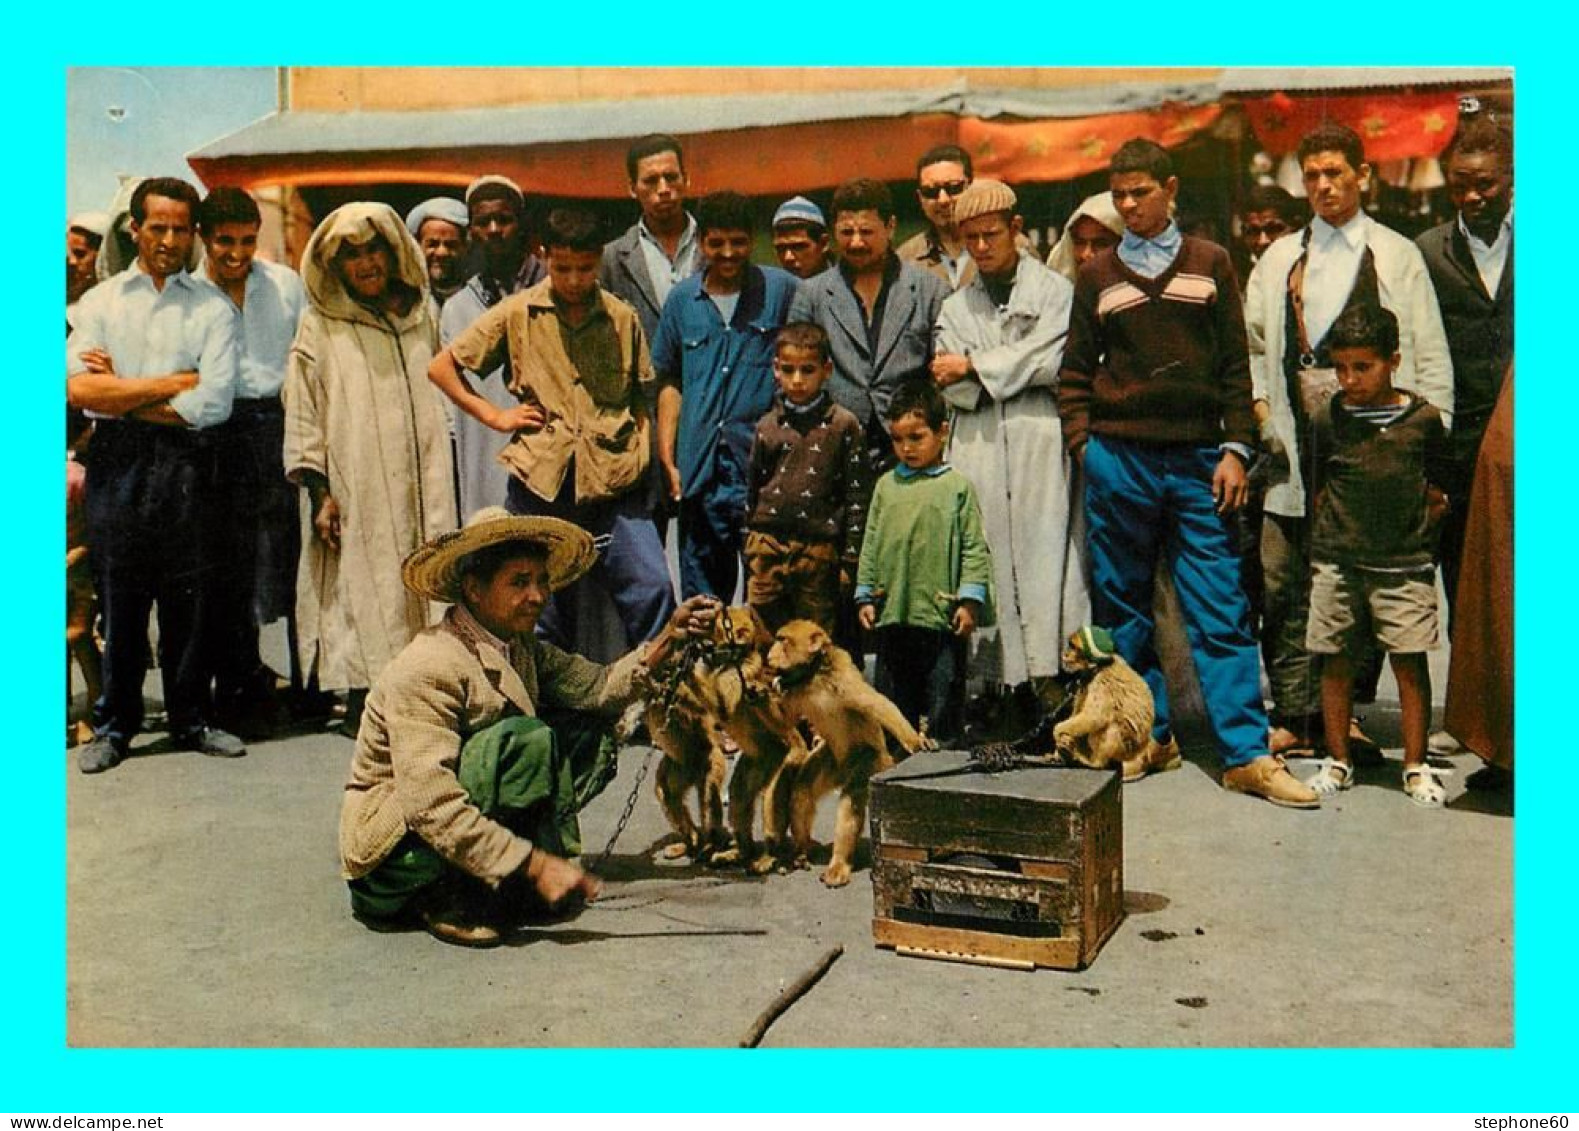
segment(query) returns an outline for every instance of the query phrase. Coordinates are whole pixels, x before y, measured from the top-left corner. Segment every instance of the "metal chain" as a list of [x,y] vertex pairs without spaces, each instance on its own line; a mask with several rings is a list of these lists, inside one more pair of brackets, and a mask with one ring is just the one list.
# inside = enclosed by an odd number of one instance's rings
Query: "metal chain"
[[1017,739],[982,743],[970,747],[970,765],[983,772],[1000,772],[1028,766],[1070,765],[1070,759],[1056,747],[1053,737],[1055,723],[1069,716],[1079,685],[1088,682],[1095,673],[1094,669],[1083,677],[1076,677],[1071,686],[1066,686],[1062,697],[1057,706],[1049,710],[1044,707],[1041,717],[1031,729]]
[[[696,662],[711,651],[712,642],[706,638],[687,636],[682,646],[679,657],[664,665],[664,674],[658,685],[658,703],[664,707],[664,722],[669,723],[681,687],[687,674],[694,668]],[[639,793],[657,749],[655,742],[649,748],[611,836],[591,869],[595,873],[600,872],[612,853],[615,844],[625,828],[633,812]]]
[[600,874],[610,856],[617,840],[623,831],[633,812],[641,786],[648,772],[653,756],[657,749],[655,746],[649,748],[614,830],[596,861],[590,870]]

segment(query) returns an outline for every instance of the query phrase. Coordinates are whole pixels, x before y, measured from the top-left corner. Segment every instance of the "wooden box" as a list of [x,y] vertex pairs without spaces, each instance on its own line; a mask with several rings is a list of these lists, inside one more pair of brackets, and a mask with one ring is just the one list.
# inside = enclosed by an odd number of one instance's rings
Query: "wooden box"
[[1123,917],[1122,789],[1117,772],[1037,766],[992,773],[965,771],[970,756],[961,750],[919,753],[872,779],[870,802],[875,943],[907,954],[1022,968],[1082,969],[1090,964]]

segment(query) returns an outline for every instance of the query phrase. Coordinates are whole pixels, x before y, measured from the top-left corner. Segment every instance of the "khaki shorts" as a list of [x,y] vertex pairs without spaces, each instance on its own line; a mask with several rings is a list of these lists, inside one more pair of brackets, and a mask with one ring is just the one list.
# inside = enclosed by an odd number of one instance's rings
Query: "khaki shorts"
[[1372,571],[1326,563],[1314,563],[1305,650],[1314,654],[1355,654],[1359,638],[1375,639],[1388,654],[1422,653],[1439,648],[1437,592],[1433,567],[1407,572]]

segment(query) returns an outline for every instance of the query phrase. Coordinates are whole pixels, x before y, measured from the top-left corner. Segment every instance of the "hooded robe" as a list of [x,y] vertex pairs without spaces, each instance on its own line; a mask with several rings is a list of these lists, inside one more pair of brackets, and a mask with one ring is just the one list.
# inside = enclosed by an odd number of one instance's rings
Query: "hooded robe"
[[[310,303],[292,348],[282,395],[286,416],[284,463],[287,476],[297,483],[305,470],[324,474],[341,513],[340,549],[330,548],[315,532],[306,499],[297,592],[298,644],[302,670],[317,673],[321,689],[366,688],[415,635],[437,619],[438,608],[408,592],[400,580],[402,559],[424,542],[457,526],[452,463],[446,417],[440,394],[427,378],[427,368],[437,349],[438,329],[431,304],[423,300],[426,272],[420,250],[392,208],[360,201],[334,210],[316,229],[304,253],[302,273]],[[392,252],[391,276],[412,288],[417,298],[404,315],[375,311],[353,300],[331,263],[346,240],[360,243],[380,235]]]
[[1122,239],[1125,230],[1123,221],[1112,202],[1111,192],[1105,191],[1088,196],[1068,218],[1064,225],[1060,239],[1055,243],[1046,260],[1046,265],[1072,283],[1076,281],[1079,265],[1075,258],[1072,229],[1077,221],[1083,217],[1092,219]]

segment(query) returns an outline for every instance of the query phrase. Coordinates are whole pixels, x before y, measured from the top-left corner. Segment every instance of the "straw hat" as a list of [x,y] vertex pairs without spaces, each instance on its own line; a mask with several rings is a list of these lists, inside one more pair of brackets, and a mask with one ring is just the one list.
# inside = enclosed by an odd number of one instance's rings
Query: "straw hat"
[[478,510],[461,530],[447,532],[423,545],[406,558],[402,567],[402,581],[411,592],[431,600],[456,604],[461,599],[460,568],[465,557],[489,546],[512,541],[531,541],[546,547],[550,589],[559,590],[582,576],[593,565],[596,555],[592,535],[574,524],[557,518],[512,515],[502,507],[494,506]]

